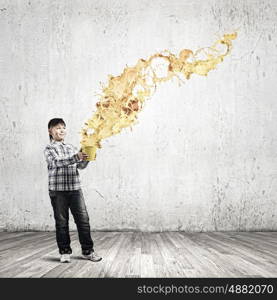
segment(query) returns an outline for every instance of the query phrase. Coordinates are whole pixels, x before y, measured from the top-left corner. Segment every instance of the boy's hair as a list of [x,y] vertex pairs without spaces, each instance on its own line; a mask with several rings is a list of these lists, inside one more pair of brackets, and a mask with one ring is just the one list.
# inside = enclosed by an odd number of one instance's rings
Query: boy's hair
[[[49,129],[59,124],[61,124],[65,126],[66,128],[66,125],[63,119],[61,118],[55,118],[51,119],[48,123],[48,129]],[[51,142],[53,138],[51,134],[49,134],[50,142]]]

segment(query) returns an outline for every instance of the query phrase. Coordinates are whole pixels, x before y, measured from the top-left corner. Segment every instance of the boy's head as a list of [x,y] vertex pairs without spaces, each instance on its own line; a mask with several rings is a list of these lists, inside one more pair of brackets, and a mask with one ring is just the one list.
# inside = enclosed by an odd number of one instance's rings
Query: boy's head
[[59,118],[53,118],[55,119],[51,119],[48,124],[48,129],[50,141],[54,140],[53,139],[57,141],[63,141],[66,134],[66,125],[63,119]]

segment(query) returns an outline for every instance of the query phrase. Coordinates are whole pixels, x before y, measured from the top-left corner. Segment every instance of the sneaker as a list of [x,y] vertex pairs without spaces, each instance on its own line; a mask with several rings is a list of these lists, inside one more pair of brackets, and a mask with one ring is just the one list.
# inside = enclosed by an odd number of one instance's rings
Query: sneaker
[[66,263],[66,262],[70,263],[70,254],[61,254],[60,261],[62,263]]
[[82,257],[85,259],[90,260],[94,262],[97,262],[102,260],[102,257],[101,257],[94,252],[91,253],[87,255],[86,254],[82,254]]

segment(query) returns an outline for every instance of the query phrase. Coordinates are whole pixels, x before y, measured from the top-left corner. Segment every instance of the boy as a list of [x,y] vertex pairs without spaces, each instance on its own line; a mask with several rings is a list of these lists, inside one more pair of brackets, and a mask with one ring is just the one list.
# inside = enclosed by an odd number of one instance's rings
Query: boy
[[69,216],[69,209],[70,209],[78,230],[79,240],[81,245],[83,258],[96,262],[103,259],[95,253],[93,247],[93,242],[91,238],[89,219],[81,187],[78,169],[85,169],[90,161],[86,161],[88,156],[81,151],[77,152],[75,147],[70,144],[65,143],[64,140],[66,133],[66,125],[63,119],[57,118],[49,120],[48,127],[50,142],[45,148],[44,153],[48,167],[48,182],[49,194],[54,213],[56,229],[56,239],[59,250],[61,262],[70,262],[70,255],[72,252],[70,245],[69,224],[68,226]]

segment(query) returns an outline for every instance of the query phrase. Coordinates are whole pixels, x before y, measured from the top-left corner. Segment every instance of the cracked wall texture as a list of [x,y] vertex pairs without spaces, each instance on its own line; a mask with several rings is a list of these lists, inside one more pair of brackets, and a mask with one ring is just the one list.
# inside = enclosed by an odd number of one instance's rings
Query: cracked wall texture
[[[195,50],[211,44],[225,33],[239,31],[232,52],[219,66],[206,77],[194,76],[179,88],[177,80],[160,85],[139,116],[139,123],[132,128],[104,141],[96,161],[80,172],[92,230],[140,230],[149,231],[172,230],[197,231],[276,230],[277,196],[276,174],[277,84],[277,1],[270,1],[166,0],[148,1],[143,0],[123,1],[65,1],[8,1],[0,0],[0,120],[1,148],[0,155],[1,173],[0,177],[1,187],[0,230],[54,230],[53,214],[47,189],[47,171],[43,150],[48,141],[47,124],[52,117],[63,117],[67,124],[68,134],[65,140],[79,147],[81,126],[94,112],[101,81],[107,82],[108,74],[119,75],[126,65],[130,66],[156,52],[167,49],[176,54],[183,48]],[[76,228],[71,217],[71,230]]]

